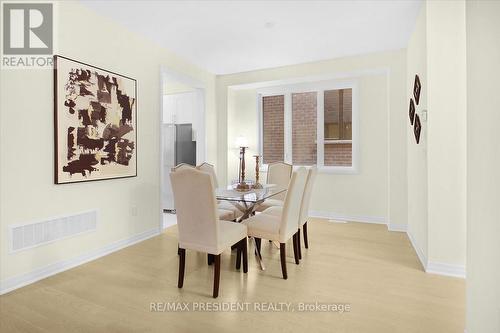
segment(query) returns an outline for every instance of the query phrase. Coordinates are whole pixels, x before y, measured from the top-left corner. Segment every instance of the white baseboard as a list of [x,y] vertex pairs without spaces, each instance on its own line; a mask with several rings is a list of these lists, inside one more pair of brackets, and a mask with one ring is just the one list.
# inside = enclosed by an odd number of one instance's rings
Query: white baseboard
[[427,265],[427,258],[423,251],[418,244],[413,236],[409,230],[408,229],[407,234],[411,244],[413,247],[422,266],[424,270],[425,271],[426,271]]
[[341,214],[323,211],[309,211],[309,216],[312,217],[321,218],[340,221],[351,222],[373,223],[378,224],[387,224],[386,218],[384,217],[362,216],[358,216]]
[[426,273],[462,278],[466,278],[466,268],[462,265],[458,265],[442,263],[429,261],[418,244],[415,239],[412,235],[410,231],[406,231],[411,244],[413,247],[421,263],[423,268]]
[[429,273],[447,276],[462,278],[466,279],[466,271],[465,266],[461,265],[457,265],[442,263],[432,262],[428,262],[426,270],[427,273]]
[[4,294],[27,285],[48,277],[75,267],[91,261],[150,238],[159,235],[159,230],[156,228],[141,233],[126,239],[119,240],[103,247],[78,256],[73,258],[57,262],[41,268],[33,270],[33,271],[6,279],[0,282],[0,295]]
[[327,219],[332,220],[332,222],[360,222],[365,223],[386,224],[389,231],[394,232],[406,232],[411,244],[415,251],[424,271],[428,273],[462,278],[466,278],[466,271],[465,266],[434,262],[429,262],[421,247],[419,246],[414,237],[408,229],[407,224],[392,224],[385,219],[387,218],[381,217],[354,216],[322,211],[309,211],[309,216],[312,217]]
[[309,211],[309,216],[312,217],[327,219],[331,220],[334,222],[355,222],[366,223],[383,224],[387,225],[388,230],[394,232],[407,232],[407,224],[392,224],[384,217],[362,216],[348,215],[329,212],[323,211]]
[[389,223],[388,222],[387,227],[389,231],[398,232],[407,232],[407,224],[393,224]]

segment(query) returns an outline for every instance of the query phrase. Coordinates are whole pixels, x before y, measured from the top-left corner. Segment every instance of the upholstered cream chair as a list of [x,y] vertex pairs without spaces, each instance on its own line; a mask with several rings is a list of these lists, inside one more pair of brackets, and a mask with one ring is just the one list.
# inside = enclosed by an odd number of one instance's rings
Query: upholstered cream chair
[[302,198],[307,179],[308,171],[303,166],[292,174],[284,202],[281,216],[274,216],[270,214],[258,214],[244,221],[248,228],[248,235],[254,237],[256,241],[258,254],[260,257],[260,241],[262,238],[280,242],[280,255],[283,278],[287,280],[286,257],[286,242],[292,238],[293,240],[295,263],[299,264],[298,251],[297,236],[301,204]]
[[178,287],[182,289],[184,277],[186,249],[204,252],[213,256],[215,265],[214,274],[213,296],[215,299],[218,295],[220,275],[220,263],[221,253],[235,244],[243,254],[243,269],[246,274],[248,268],[247,257],[247,227],[242,224],[224,221],[220,221],[218,217],[217,206],[211,175],[193,168],[174,171],[170,175],[174,197],[174,202],[177,214],[177,220],[179,235],[179,249],[180,255]]
[[[235,214],[232,210],[222,208],[218,208],[218,216],[220,220],[230,221],[234,221],[237,218]],[[189,164],[183,163],[181,163],[170,170],[173,172],[180,170],[189,169],[193,169],[197,168]],[[203,170],[201,171],[207,172],[207,170]],[[213,187],[216,188],[216,186]]]
[[[299,259],[302,259],[301,248],[300,231],[302,227],[303,232],[305,248],[308,249],[308,243],[307,222],[309,217],[308,215],[312,190],[315,180],[317,173],[317,166],[312,166],[308,171],[307,180],[301,204],[301,208],[299,221],[297,238]],[[282,212],[282,207],[271,207],[267,209],[261,214],[266,214],[274,216],[281,216]]]
[[[280,187],[284,188],[288,188],[293,167],[289,164],[282,162],[275,162],[268,165],[267,173],[267,177],[266,184],[275,184]],[[283,205],[286,193],[284,192],[274,196],[271,198],[266,200],[261,204],[257,206],[256,211],[260,212],[270,207],[277,206],[281,207]]]
[[190,169],[195,168],[194,166],[186,163],[180,163],[171,169],[172,172],[179,171],[177,170]]
[[[233,220],[240,218],[243,214],[243,212],[229,202],[225,201],[223,201],[218,203],[218,208],[219,210],[230,211],[234,214],[233,215],[232,221]],[[214,167],[214,166],[206,162],[205,162],[195,168],[208,173],[212,176],[212,178],[214,188],[218,188],[218,182]]]

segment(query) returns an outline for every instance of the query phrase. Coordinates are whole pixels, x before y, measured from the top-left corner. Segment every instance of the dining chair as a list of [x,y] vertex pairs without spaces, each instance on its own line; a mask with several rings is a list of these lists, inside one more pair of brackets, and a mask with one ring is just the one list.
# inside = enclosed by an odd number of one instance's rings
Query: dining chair
[[[303,232],[304,242],[305,248],[308,249],[308,233],[307,224],[309,217],[308,213],[309,211],[310,202],[312,190],[315,180],[317,173],[317,166],[312,166],[308,171],[306,185],[304,189],[304,193],[302,198],[298,228],[297,240],[298,244],[298,251],[299,259],[302,259],[301,246],[301,239],[300,234],[301,228]],[[274,216],[281,216],[282,212],[282,207],[270,207],[262,212],[262,214],[266,214]]]
[[263,238],[280,243],[280,258],[283,278],[287,280],[286,255],[286,242],[293,237],[293,246],[295,263],[299,264],[297,237],[299,218],[302,198],[307,179],[308,171],[303,167],[301,167],[292,174],[288,190],[285,197],[282,213],[280,216],[274,216],[270,214],[258,214],[242,222],[247,225],[248,231],[248,235],[255,238],[258,255],[260,256],[260,240]]
[[[223,201],[218,203],[218,208],[223,210],[226,211],[231,211],[233,214],[233,220],[240,218],[243,214],[243,212],[235,206],[229,202],[227,201]],[[214,166],[213,165],[206,162],[204,162],[196,167],[197,169],[208,173],[211,175],[214,187],[214,188],[218,188],[218,182],[217,177]]]
[[217,206],[211,175],[193,168],[186,168],[171,173],[170,177],[172,185],[177,216],[179,235],[179,243],[180,259],[179,264],[178,287],[183,288],[185,265],[186,249],[203,252],[213,256],[215,265],[214,272],[213,297],[218,297],[220,274],[220,267],[221,253],[225,250],[236,244],[243,255],[243,270],[245,274],[248,270],[247,247],[247,227],[242,224],[218,220]]
[[[233,210],[227,209],[220,207],[218,207],[218,215],[220,220],[229,221],[233,221],[237,218],[238,218]],[[180,170],[191,169],[197,169],[197,167],[195,167],[189,164],[183,163],[181,163],[170,170],[173,172]],[[204,172],[208,172],[210,175],[210,172],[206,170],[202,170]],[[215,189],[218,186],[214,186]]]
[[[284,188],[288,188],[288,187],[292,173],[293,166],[289,164],[282,162],[275,162],[268,165],[267,173],[267,177],[266,184],[274,184],[280,187]],[[264,202],[257,206],[256,211],[260,212],[270,207],[277,206],[282,207],[284,202],[285,197],[285,193],[280,193],[272,198],[264,201]]]
[[185,169],[194,168],[195,168],[194,166],[186,163],[181,163],[177,165],[172,168],[171,171],[172,172]]

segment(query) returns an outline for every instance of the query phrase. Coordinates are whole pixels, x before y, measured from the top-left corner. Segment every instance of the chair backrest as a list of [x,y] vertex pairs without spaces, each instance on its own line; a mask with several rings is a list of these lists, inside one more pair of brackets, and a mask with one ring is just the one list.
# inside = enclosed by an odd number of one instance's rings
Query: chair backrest
[[[292,173],[292,165],[282,162],[276,162],[268,164],[267,175],[267,184],[275,184],[281,187],[287,188],[289,184]],[[275,199],[284,200],[286,195],[285,192],[277,195],[272,198]]]
[[217,246],[218,240],[218,231],[219,225],[218,221],[217,206],[214,190],[211,177],[208,173],[192,168],[184,168],[170,173],[179,232],[179,243],[185,243],[194,244],[198,247],[212,247]]
[[315,180],[317,173],[317,168],[316,166],[312,166],[308,171],[306,186],[305,185],[301,206],[301,210],[299,222],[299,228],[304,224],[307,222],[309,209],[310,201],[312,190]]
[[195,168],[195,167],[189,164],[185,163],[180,163],[171,169],[172,172],[181,170],[186,169],[191,169]]
[[197,169],[205,172],[210,174],[212,178],[214,188],[218,188],[218,182],[217,177],[214,166],[213,165],[206,162],[205,162],[200,165],[196,167]]
[[279,233],[281,239],[285,240],[284,238],[292,232],[296,231],[298,228],[299,219],[301,210],[301,204],[307,180],[308,172],[304,167],[300,167],[297,171],[293,172],[286,195],[281,216],[282,220],[281,221]]

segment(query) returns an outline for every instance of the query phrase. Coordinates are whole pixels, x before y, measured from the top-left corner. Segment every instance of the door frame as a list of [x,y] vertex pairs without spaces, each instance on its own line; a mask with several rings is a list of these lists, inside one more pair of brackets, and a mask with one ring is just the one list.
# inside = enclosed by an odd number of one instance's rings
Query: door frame
[[202,130],[203,140],[203,145],[201,148],[197,143],[197,149],[203,149],[203,155],[206,159],[207,154],[206,115],[206,85],[201,81],[186,74],[177,71],[162,65],[160,68],[160,92],[159,96],[160,104],[159,127],[159,153],[160,157],[159,161],[160,165],[159,170],[159,177],[160,181],[159,192],[160,201],[159,224],[160,233],[165,229],[163,205],[163,189],[166,185],[163,170],[164,159],[163,155],[164,147],[163,133],[164,109],[164,105],[163,101],[164,95],[164,90],[167,85],[169,80],[178,82],[191,87],[198,91],[201,97],[199,105],[202,117],[203,131]]

